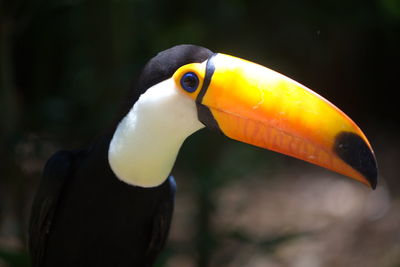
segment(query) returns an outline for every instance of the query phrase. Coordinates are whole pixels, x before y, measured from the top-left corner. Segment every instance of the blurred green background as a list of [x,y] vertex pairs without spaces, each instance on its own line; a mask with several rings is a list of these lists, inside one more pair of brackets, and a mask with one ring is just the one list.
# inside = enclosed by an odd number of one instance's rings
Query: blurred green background
[[398,94],[400,71],[400,0],[256,1],[234,0],[173,1],[117,0],[0,0],[0,267],[29,266],[25,245],[27,224],[31,202],[44,165],[51,154],[60,149],[74,149],[82,147],[105,130],[119,112],[118,106],[146,61],[160,51],[180,43],[190,43],[204,46],[214,51],[235,55],[270,67],[308,86],[334,103],[356,121],[369,138],[375,149],[380,169],[380,185],[374,192],[360,184],[320,168],[271,152],[241,144],[205,130],[195,134],[184,144],[173,172],[178,183],[177,203],[169,242],[157,266],[236,266],[307,267],[328,266],[400,267],[400,181],[398,171],[400,142],[398,133],[400,118]]

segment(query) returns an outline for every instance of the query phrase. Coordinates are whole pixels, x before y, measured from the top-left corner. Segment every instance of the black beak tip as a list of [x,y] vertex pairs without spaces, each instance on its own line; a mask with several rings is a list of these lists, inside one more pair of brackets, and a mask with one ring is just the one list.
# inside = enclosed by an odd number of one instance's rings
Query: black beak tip
[[374,153],[360,136],[354,133],[350,132],[341,132],[335,137],[334,149],[335,153],[345,162],[354,169],[363,175],[368,181],[373,189],[375,189],[377,185],[378,175],[377,164]]

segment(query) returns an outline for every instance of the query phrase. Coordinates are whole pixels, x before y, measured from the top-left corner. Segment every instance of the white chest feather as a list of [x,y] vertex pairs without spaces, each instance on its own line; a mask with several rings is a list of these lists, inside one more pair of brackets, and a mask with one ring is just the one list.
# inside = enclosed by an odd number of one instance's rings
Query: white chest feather
[[194,132],[204,127],[202,123],[198,121],[195,103],[191,99],[180,92],[176,87],[175,83],[172,79],[168,79],[148,89],[139,99],[118,126],[111,141],[108,155],[111,168],[119,179],[129,184],[144,187],[152,187],[160,185],[167,178],[171,171],[179,150],[185,139]]

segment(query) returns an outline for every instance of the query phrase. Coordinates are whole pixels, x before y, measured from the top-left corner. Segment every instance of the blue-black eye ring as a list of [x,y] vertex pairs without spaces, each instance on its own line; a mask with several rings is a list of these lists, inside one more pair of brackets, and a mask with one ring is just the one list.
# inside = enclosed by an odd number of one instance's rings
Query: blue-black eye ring
[[199,80],[196,74],[192,72],[186,72],[182,77],[180,81],[182,88],[186,91],[191,93],[194,92],[198,88],[199,84]]

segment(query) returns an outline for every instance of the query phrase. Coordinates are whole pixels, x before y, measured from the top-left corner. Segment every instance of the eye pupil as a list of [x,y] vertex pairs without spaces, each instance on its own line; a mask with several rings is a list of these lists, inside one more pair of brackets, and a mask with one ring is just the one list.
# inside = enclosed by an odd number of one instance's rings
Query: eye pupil
[[181,85],[183,89],[189,92],[194,92],[197,88],[199,84],[199,80],[196,74],[192,72],[187,72],[189,73],[184,74],[181,79]]

